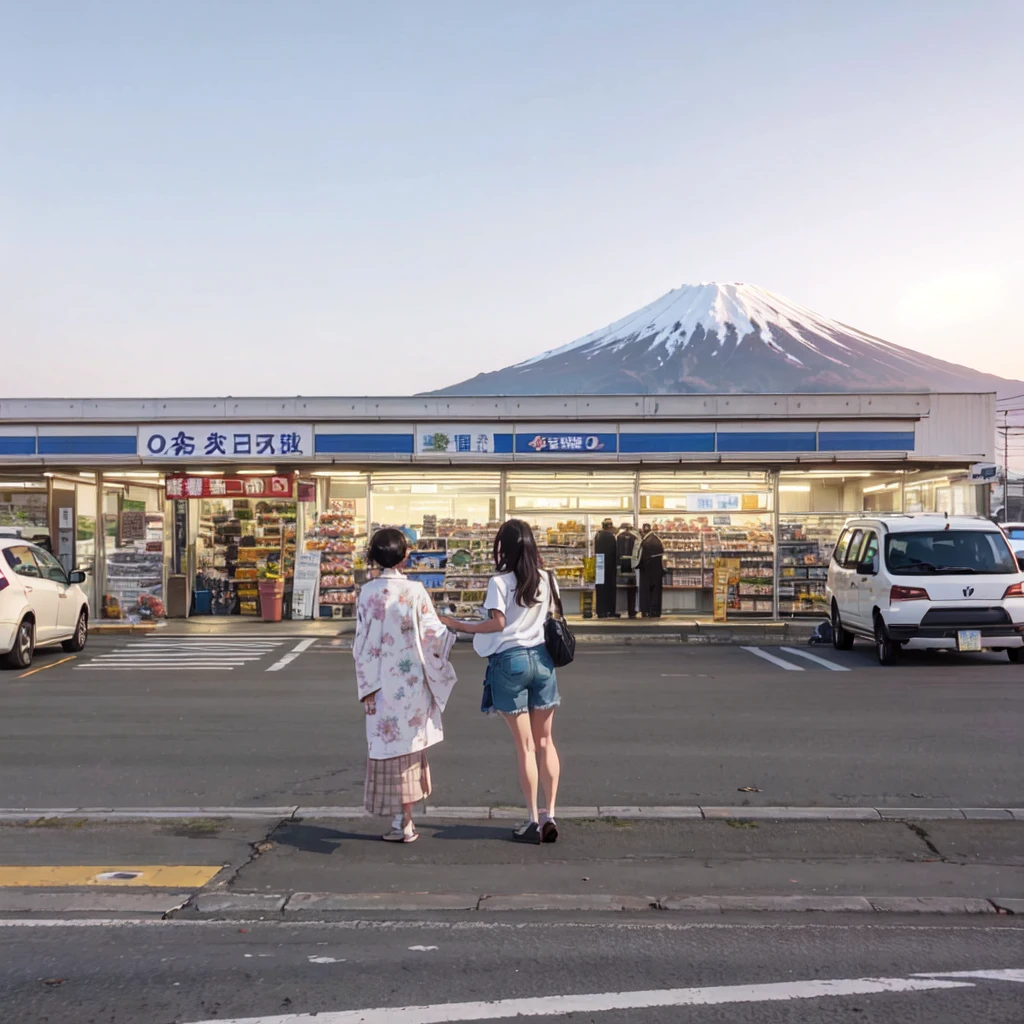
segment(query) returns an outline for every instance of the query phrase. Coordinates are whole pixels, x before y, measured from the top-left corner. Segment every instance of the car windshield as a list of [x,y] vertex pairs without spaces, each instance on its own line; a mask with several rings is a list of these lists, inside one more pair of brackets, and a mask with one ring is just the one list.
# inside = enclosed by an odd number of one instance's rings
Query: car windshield
[[948,530],[891,534],[886,538],[885,553],[889,572],[902,575],[958,574],[1017,574],[1019,570],[1008,546],[1001,533],[976,530]]
[[1024,540],[1024,527],[1011,527],[1006,529],[1007,536],[1012,540]]

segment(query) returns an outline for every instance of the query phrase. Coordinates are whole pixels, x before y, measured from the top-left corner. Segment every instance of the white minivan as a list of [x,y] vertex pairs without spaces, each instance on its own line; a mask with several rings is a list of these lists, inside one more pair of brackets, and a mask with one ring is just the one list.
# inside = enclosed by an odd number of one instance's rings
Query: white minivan
[[851,519],[846,523],[829,563],[827,587],[835,648],[848,651],[858,636],[874,642],[882,665],[896,664],[903,649],[1005,650],[1011,662],[1024,661],[1024,573],[1002,529],[981,517],[958,517],[928,514],[889,514]]

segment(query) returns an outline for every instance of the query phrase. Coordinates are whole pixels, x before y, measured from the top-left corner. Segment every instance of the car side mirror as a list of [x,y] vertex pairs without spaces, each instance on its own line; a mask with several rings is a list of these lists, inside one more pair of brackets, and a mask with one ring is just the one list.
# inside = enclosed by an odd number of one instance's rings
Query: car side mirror
[[857,573],[861,575],[875,575],[877,571],[873,559],[861,562],[857,565]]
[[69,582],[72,584],[81,584],[86,582],[87,576],[86,572],[82,570],[75,570],[69,573]]

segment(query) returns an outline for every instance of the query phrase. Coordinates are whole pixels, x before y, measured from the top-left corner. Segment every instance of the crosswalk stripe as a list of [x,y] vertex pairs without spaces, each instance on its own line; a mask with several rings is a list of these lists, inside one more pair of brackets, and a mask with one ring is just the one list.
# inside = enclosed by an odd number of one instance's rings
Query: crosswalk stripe
[[837,664],[808,651],[789,647],[783,647],[779,648],[786,653],[792,655],[814,662],[832,671],[849,671],[848,667]]
[[154,640],[149,638],[134,642],[130,641],[111,650],[96,652],[91,658],[76,666],[75,671],[226,671],[247,666],[277,652],[287,641],[279,639],[245,640],[215,638],[203,640],[187,638]]
[[787,671],[804,671],[803,667],[792,663],[760,649],[761,648],[744,646],[740,648]]

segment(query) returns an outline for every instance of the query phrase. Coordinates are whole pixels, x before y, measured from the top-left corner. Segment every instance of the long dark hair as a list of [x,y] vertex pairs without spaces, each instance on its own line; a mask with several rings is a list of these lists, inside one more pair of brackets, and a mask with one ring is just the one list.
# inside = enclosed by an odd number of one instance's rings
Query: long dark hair
[[525,608],[539,603],[538,593],[540,586],[540,559],[534,534],[529,524],[520,519],[510,519],[500,527],[494,542],[494,560],[498,572],[513,572],[517,581],[515,593],[516,603]]

